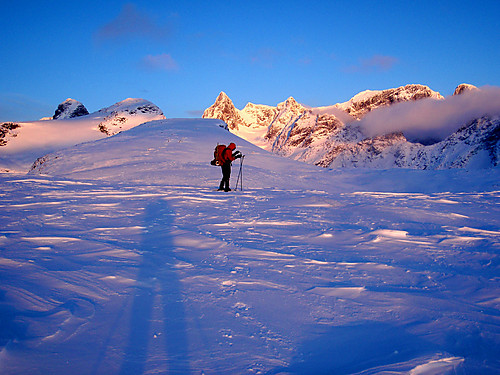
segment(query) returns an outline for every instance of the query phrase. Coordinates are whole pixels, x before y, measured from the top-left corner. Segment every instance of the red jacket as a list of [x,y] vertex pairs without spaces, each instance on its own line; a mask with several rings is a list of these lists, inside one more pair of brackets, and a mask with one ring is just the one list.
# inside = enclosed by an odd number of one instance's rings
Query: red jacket
[[231,162],[235,160],[235,159],[233,156],[233,151],[235,150],[236,146],[234,143],[230,143],[226,149],[224,151],[223,156],[223,160]]

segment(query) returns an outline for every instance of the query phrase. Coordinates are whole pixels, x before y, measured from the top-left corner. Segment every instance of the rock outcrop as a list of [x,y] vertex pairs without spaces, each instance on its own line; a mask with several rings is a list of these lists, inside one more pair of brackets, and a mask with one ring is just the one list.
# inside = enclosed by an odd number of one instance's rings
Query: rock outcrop
[[59,104],[56,110],[52,119],[56,120],[57,119],[65,119],[78,117],[90,114],[83,104],[78,101],[74,100],[75,99],[67,98],[63,103]]

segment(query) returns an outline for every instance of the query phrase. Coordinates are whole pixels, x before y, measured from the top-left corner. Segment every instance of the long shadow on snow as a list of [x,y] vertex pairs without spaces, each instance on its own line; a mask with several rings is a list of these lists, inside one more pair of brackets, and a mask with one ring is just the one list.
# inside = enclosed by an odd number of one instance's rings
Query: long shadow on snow
[[163,315],[163,325],[164,331],[160,337],[163,337],[167,358],[160,360],[167,363],[169,373],[190,373],[185,316],[179,279],[174,268],[175,259],[173,255],[173,241],[169,233],[173,220],[173,213],[164,200],[159,200],[148,205],[145,212],[145,229],[141,249],[143,253],[137,276],[137,286],[131,308],[130,329],[129,337],[120,373],[123,375],[128,374],[140,374],[144,372],[149,352],[149,347],[152,339],[151,324],[153,318],[154,300],[160,298]]

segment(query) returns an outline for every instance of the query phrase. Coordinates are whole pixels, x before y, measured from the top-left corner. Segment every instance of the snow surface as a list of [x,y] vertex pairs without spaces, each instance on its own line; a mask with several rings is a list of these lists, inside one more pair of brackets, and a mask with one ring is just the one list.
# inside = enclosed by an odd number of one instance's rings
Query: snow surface
[[[79,145],[47,156],[32,174],[0,174],[0,273],[0,374],[146,374],[167,373],[200,374],[492,374],[500,372],[500,334],[499,309],[500,191],[498,170],[478,171],[455,170],[433,171],[395,170],[327,170],[273,155],[239,138],[220,127],[223,123],[217,120],[162,120],[150,122],[108,138]],[[235,142],[245,156],[243,167],[243,191],[217,192],[221,168],[209,166],[215,143]],[[240,166],[237,160],[233,165],[232,188]]]

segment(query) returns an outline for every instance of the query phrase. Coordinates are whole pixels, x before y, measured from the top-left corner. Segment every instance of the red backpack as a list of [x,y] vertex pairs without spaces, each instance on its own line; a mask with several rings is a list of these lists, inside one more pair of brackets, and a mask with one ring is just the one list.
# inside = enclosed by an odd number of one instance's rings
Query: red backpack
[[214,150],[214,159],[215,163],[213,164],[219,166],[224,164],[225,160],[224,155],[224,151],[225,151],[227,147],[224,145],[217,145]]

